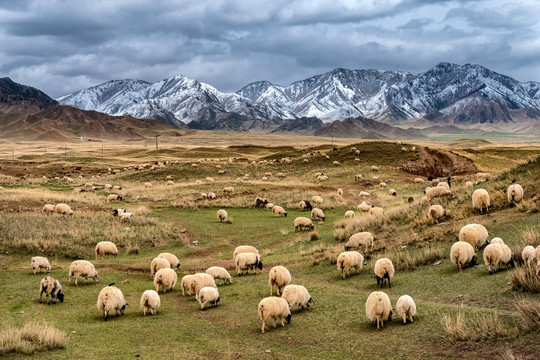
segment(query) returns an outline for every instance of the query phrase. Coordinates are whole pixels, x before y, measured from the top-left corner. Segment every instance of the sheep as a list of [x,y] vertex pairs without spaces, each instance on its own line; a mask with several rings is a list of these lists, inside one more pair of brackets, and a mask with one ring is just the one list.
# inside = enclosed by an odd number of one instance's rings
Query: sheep
[[46,296],[48,306],[50,303],[49,295],[51,295],[51,298],[54,304],[57,298],[61,303],[64,301],[64,294],[62,290],[62,286],[58,280],[53,278],[50,276],[46,276],[41,280],[40,285],[40,295],[39,302],[42,303],[42,296],[45,292]]
[[478,189],[473,192],[472,197],[472,204],[473,208],[479,210],[482,215],[484,207],[486,209],[486,213],[489,213],[490,199],[489,193],[484,189]]
[[176,183],[172,180],[168,180],[166,183],[167,186],[171,186],[175,184]]
[[272,208],[272,215],[273,213],[274,217],[276,216],[282,216],[287,217],[287,212],[280,206],[274,205]]
[[452,263],[456,264],[458,272],[462,272],[463,266],[467,266],[472,267],[476,265],[477,261],[477,255],[473,247],[470,243],[463,241],[458,241],[453,244],[450,251],[450,256]]
[[98,243],[97,244],[95,248],[95,256],[96,260],[98,259],[98,255],[99,255],[103,258],[105,256],[111,255],[115,258],[118,254],[118,250],[116,246],[113,242],[107,241],[102,241]]
[[397,196],[397,193],[395,189],[390,189],[389,191],[389,195],[393,196]]
[[355,216],[355,215],[354,211],[350,210],[349,210],[347,211],[346,211],[344,216],[346,217],[344,218],[354,218]]
[[266,206],[265,205],[267,211],[272,209],[274,206],[274,204],[272,203],[267,203]]
[[194,293],[197,300],[199,299],[199,294],[200,290],[204,287],[210,287],[217,288],[217,286],[214,279],[212,275],[205,273],[196,273],[192,279],[191,282],[190,289],[190,293]]
[[194,168],[198,168],[198,164],[193,163],[192,165],[191,163],[191,167]]
[[391,302],[387,294],[381,291],[373,291],[369,296],[366,302],[366,316],[371,323],[375,322],[377,325],[377,332],[381,327],[384,328],[384,321],[391,321],[393,312]]
[[224,187],[223,190],[224,195],[228,195],[226,196],[232,195],[230,196],[234,195],[235,187]]
[[339,161],[333,161],[333,165],[336,166],[340,166],[341,165]]
[[422,178],[415,178],[414,181],[414,183],[418,183],[421,184],[425,183],[425,180]]
[[262,271],[263,265],[260,255],[252,253],[238,253],[235,259],[235,263],[236,269],[238,276],[242,276],[245,270],[247,274],[252,269],[255,273],[257,268]]
[[287,176],[285,174],[280,172],[281,173],[277,173],[277,177],[280,178],[284,178]]
[[355,181],[361,181],[362,177],[363,179],[363,174],[356,174],[354,178]]
[[55,210],[55,205],[51,204],[45,204],[43,207],[42,212],[47,213],[53,213]]
[[87,188],[93,188],[94,187],[92,183],[85,183],[84,187]]
[[0,187],[0,191],[5,191],[5,188],[1,186]]
[[370,204],[369,206],[365,201],[363,202],[357,206],[357,210],[359,211],[368,212],[371,208]]
[[473,247],[477,250],[485,244],[486,244],[489,236],[487,229],[483,225],[479,224],[470,224],[463,226],[460,230],[458,237],[459,241],[464,241],[469,243]]
[[107,321],[109,313],[114,310],[118,318],[118,310],[123,316],[127,303],[125,300],[121,290],[113,285],[115,283],[111,283],[100,291],[97,302],[97,307],[99,311],[101,311],[104,321]]
[[258,208],[263,208],[268,204],[268,200],[264,198],[257,197],[255,201],[255,207]]
[[192,274],[193,275],[185,275],[182,279],[181,283],[182,291],[182,295],[185,296],[187,292],[187,295],[192,295],[191,290],[191,285],[193,281],[195,278],[196,277]]
[[310,211],[312,210],[312,206],[310,202],[306,200],[302,200],[301,202],[300,200],[299,207],[300,211],[302,211],[306,210]]
[[398,300],[396,304],[396,309],[397,313],[403,320],[403,324],[407,324],[407,320],[412,323],[416,314],[416,305],[412,297],[408,295],[402,295]]
[[370,214],[374,216],[382,216],[384,211],[385,210],[381,207],[376,207],[373,205],[372,205],[369,211]]
[[343,190],[340,188],[338,188],[337,191],[337,195],[339,196],[343,196]]
[[199,198],[199,199],[203,200],[201,199],[207,199],[208,197],[207,193],[200,193]]
[[340,272],[343,279],[350,273],[350,269],[354,269],[359,273],[363,266],[367,264],[365,259],[364,259],[363,255],[356,251],[347,251],[339,254],[337,260],[337,267]]
[[150,182],[145,182],[144,185],[145,188],[148,188],[153,187],[153,184]]
[[287,268],[283,266],[278,265],[273,267],[269,272],[269,284],[271,288],[270,292],[270,296],[272,296],[274,285],[276,288],[277,295],[280,295],[280,293],[286,285],[290,284],[291,280],[291,275]]
[[208,268],[205,272],[210,275],[215,279],[213,280],[219,279],[223,281],[223,284],[232,284],[232,278],[228,271],[224,268],[222,267],[215,266]]
[[532,261],[536,258],[536,254],[535,249],[533,246],[529,245],[525,247],[524,248],[522,252],[522,259],[526,265],[526,266],[530,267],[532,265]]
[[159,294],[156,291],[152,290],[145,290],[142,295],[140,302],[140,306],[143,310],[143,315],[146,316],[148,310],[151,316],[152,315],[156,315],[157,308],[161,305]]
[[122,189],[122,187],[118,185],[114,185],[112,190],[115,191],[123,190]]
[[89,277],[97,283],[99,280],[99,275],[94,266],[91,262],[84,260],[76,260],[71,263],[69,271],[68,284],[70,284],[73,277],[75,277],[75,285],[78,286],[78,278],[81,277],[85,278],[84,284],[86,284]]
[[70,206],[66,204],[62,203],[55,205],[55,212],[64,215],[73,215],[73,212]]
[[389,288],[391,288],[390,278],[392,278],[394,274],[394,266],[391,260],[387,258],[382,258],[377,260],[374,266],[374,272],[377,280],[377,284],[382,288],[386,279],[388,282]]
[[380,189],[381,188],[385,188],[387,187],[387,183],[383,181],[382,180],[379,184]]
[[217,213],[217,219],[221,222],[225,221],[228,217],[228,215],[226,211],[222,209],[219,209]]
[[286,320],[289,325],[292,318],[291,313],[289,305],[285,299],[273,296],[265,298],[261,300],[258,306],[258,312],[260,320],[262,320],[262,334],[268,327],[266,323],[269,319],[274,319],[274,328],[277,324],[277,319],[281,319],[282,326],[284,326],[284,320]]
[[508,201],[512,206],[520,202],[523,198],[524,192],[522,186],[519,184],[513,184],[508,187],[507,191],[507,195]]
[[432,205],[428,210],[428,217],[432,219],[432,223],[438,223],[440,219],[441,219],[445,216],[445,212],[444,208],[440,205]]
[[483,258],[488,270],[490,275],[494,272],[493,269],[497,264],[500,270],[501,265],[509,265],[513,268],[515,266],[514,261],[515,258],[510,249],[506,244],[496,243],[492,243],[487,245],[483,253]]
[[226,173],[226,170],[222,169],[223,170],[218,170],[217,174],[220,175],[222,175]]
[[238,254],[243,253],[253,253],[259,255],[259,254],[258,250],[254,247],[249,245],[242,245],[237,247],[236,247],[233,253],[233,261],[235,261]]
[[373,165],[372,167],[371,165],[371,170],[375,172],[377,172],[379,170],[377,166]]
[[492,239],[490,239],[492,240],[488,242],[491,244],[504,244],[504,242],[500,237],[496,237]]
[[359,251],[362,246],[365,253],[369,250],[373,252],[374,240],[374,236],[369,232],[360,232],[352,235],[349,239],[345,246],[345,251],[355,250]]
[[107,196],[107,200],[106,200],[107,202],[116,201],[120,201],[122,200],[122,196],[115,194],[111,194]]
[[474,185],[472,181],[467,181],[466,183],[465,181],[464,187],[473,187]]
[[312,304],[314,304],[314,301],[305,287],[301,285],[290,285],[285,286],[283,290],[281,297],[286,300],[288,304],[290,309],[291,309],[295,306],[302,310],[305,308],[309,309]]
[[163,257],[155,257],[151,262],[150,271],[151,269],[151,276],[154,277],[157,272],[161,269],[166,268],[172,268],[170,263],[167,258]]
[[215,180],[211,177],[206,177],[205,180],[206,183],[213,183]]
[[124,212],[118,216],[121,218],[119,219],[124,220],[130,220],[133,215],[133,213],[129,212]]
[[450,190],[450,186],[449,185],[447,182],[439,182],[437,185],[437,187],[441,187],[446,189],[449,190]]
[[177,274],[174,270],[170,268],[162,268],[158,270],[155,274],[154,279],[154,284],[156,288],[156,292],[159,292],[159,287],[161,286],[164,293],[168,291],[173,289],[177,282]]
[[314,226],[312,221],[309,219],[305,217],[297,217],[294,221],[294,225],[295,231],[301,231],[304,229],[314,230]]
[[31,258],[31,266],[33,270],[34,275],[35,275],[37,270],[41,271],[43,269],[50,273],[51,267],[47,258],[39,256],[37,256]]
[[264,176],[260,179],[263,181],[268,181],[268,177]]
[[208,195],[208,199],[212,199],[212,200],[217,198],[217,195],[215,193],[211,192],[209,192]]
[[166,178],[166,180],[173,180],[174,179],[172,175],[167,175]]
[[325,221],[325,215],[323,211],[321,209],[317,208],[313,208],[311,212],[311,215],[312,219],[317,220],[323,219],[321,220],[324,221]]
[[112,216],[118,216],[126,212],[126,209],[124,208],[117,208],[119,209],[114,209],[112,212]]
[[433,187],[425,189],[426,199],[429,201],[436,197],[450,196],[451,197],[453,196],[453,192],[450,190],[443,187]]
[[312,198],[312,202],[315,204],[322,204],[323,202],[323,198],[319,196],[313,196]]
[[362,197],[369,197],[371,196],[370,193],[369,193],[365,191],[360,191],[359,196]]
[[211,306],[217,306],[220,300],[220,298],[219,293],[217,289],[213,287],[206,286],[202,288],[201,288],[199,292],[199,296],[198,299],[199,303],[201,306],[201,310],[204,310],[205,306],[205,305],[209,304]]
[[170,267],[174,269],[174,268],[179,269],[181,265],[179,260],[174,254],[165,252],[166,253],[160,253],[158,256],[158,258],[162,258],[167,259],[170,265]]

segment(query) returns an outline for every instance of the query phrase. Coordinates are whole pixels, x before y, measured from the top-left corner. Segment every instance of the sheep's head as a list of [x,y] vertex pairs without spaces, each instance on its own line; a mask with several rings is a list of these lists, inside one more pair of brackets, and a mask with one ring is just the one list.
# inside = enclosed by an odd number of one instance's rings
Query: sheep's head
[[476,253],[472,258],[471,263],[470,261],[470,265],[471,267],[476,265],[477,263],[478,257]]
[[367,264],[367,262],[365,258],[363,260],[363,265],[366,266]]
[[290,312],[289,312],[286,318],[287,324],[290,324],[292,315],[291,314]]
[[310,304],[314,304],[314,299],[311,297],[310,297],[307,303],[309,305]]
[[263,264],[261,260],[258,260],[257,265],[257,266],[259,269],[260,270],[264,269],[263,268]]
[[60,290],[57,295],[58,300],[62,303],[63,303],[64,299],[64,292],[63,294],[62,290]]
[[391,309],[388,316],[388,321],[391,321],[392,320],[393,310],[394,309]]
[[99,280],[99,275],[96,271],[92,277],[93,280],[97,283]]

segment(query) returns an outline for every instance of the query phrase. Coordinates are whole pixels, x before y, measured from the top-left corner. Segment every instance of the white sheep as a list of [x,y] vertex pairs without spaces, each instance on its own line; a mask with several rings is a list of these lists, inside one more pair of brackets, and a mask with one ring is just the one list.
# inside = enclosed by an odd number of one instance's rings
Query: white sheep
[[465,181],[464,187],[473,187],[474,185],[472,181],[467,181],[466,183]]
[[459,241],[463,241],[467,242],[477,250],[485,244],[486,244],[489,236],[487,229],[483,225],[479,224],[469,224],[462,227],[458,235]]
[[212,200],[217,198],[217,195],[213,192],[209,192],[208,195],[208,199],[212,199]]
[[145,188],[148,188],[153,187],[153,184],[150,182],[145,182],[144,185]]
[[31,258],[31,266],[33,270],[34,275],[35,275],[37,270],[41,271],[43,269],[50,273],[51,267],[47,258],[39,256],[37,256]]
[[371,196],[370,193],[369,193],[365,191],[360,191],[359,196],[362,197],[369,197]]
[[340,166],[341,165],[339,161],[333,161],[333,165],[336,166]]
[[489,243],[492,244],[504,244],[504,241],[499,237],[495,237],[494,239],[493,237]]
[[157,309],[160,305],[161,304],[159,295],[156,291],[152,290],[145,290],[142,295],[140,302],[140,306],[143,310],[143,315],[147,316],[146,315],[148,311],[151,315],[156,315]]
[[219,292],[218,292],[217,288],[206,286],[202,288],[201,288],[199,292],[198,300],[201,307],[201,310],[204,310],[205,306],[206,305],[213,306],[217,306],[220,300]]
[[323,198],[320,196],[315,195],[315,196],[312,197],[312,203],[318,204],[322,204],[323,202]]
[[289,270],[283,266],[279,265],[273,267],[269,272],[269,286],[271,287],[270,294],[272,296],[274,286],[276,287],[276,291],[278,296],[282,292],[283,288],[291,282],[291,276]]
[[259,255],[259,254],[258,250],[254,247],[249,245],[242,245],[236,247],[233,253],[233,261],[235,261],[238,254],[243,253],[253,253]]
[[64,215],[73,215],[73,212],[70,206],[66,204],[62,203],[55,205],[55,212]]
[[97,283],[99,280],[99,275],[94,266],[91,262],[84,260],[76,260],[71,263],[69,271],[68,284],[70,284],[73,277],[75,278],[75,285],[78,286],[78,277],[85,278],[84,284],[86,284],[89,277]]
[[124,208],[116,208],[118,209],[113,209],[112,214],[113,218],[115,216],[118,216],[126,212],[126,209]]
[[117,318],[118,316],[118,310],[123,316],[127,304],[125,300],[121,290],[113,285],[115,283],[111,283],[100,291],[97,302],[97,309],[101,312],[103,317],[106,322],[108,318],[109,312],[115,311]]
[[192,295],[191,290],[191,285],[196,276],[192,275],[185,275],[182,279],[181,283],[182,291],[182,295],[185,296],[187,292],[187,295]]
[[180,262],[178,258],[173,254],[166,252],[164,253],[160,253],[158,256],[158,258],[162,258],[167,259],[170,264],[170,267],[174,269],[175,268],[179,269],[180,267]]
[[462,272],[462,268],[465,266],[475,266],[477,262],[477,255],[473,247],[470,243],[463,241],[458,241],[453,244],[450,251],[450,256],[452,263],[456,264],[458,272]]
[[414,181],[414,183],[418,183],[421,184],[425,183],[425,180],[422,178],[415,178]]
[[211,177],[206,177],[205,180],[206,183],[214,183],[215,180]]
[[397,193],[395,189],[389,189],[389,195],[393,196],[397,196]]
[[299,207],[300,211],[309,210],[313,209],[312,208],[311,203],[310,205],[309,201],[307,201],[303,200],[299,202]]
[[295,231],[301,231],[304,229],[306,229],[313,230],[314,228],[313,222],[309,219],[305,217],[297,217],[294,221],[294,225]]
[[416,305],[412,297],[408,295],[402,295],[398,300],[396,304],[396,311],[399,316],[403,319],[403,323],[406,324],[407,320],[412,323],[416,314]]
[[223,209],[219,209],[217,213],[217,219],[221,222],[227,220],[228,216],[227,211]]
[[273,210],[271,209],[275,206],[274,204],[269,202],[269,203],[266,204],[265,207],[267,211],[269,210]]
[[523,198],[524,192],[522,186],[519,184],[513,184],[508,187],[507,191],[507,195],[508,201],[511,205],[513,205],[520,202]]
[[287,217],[287,213],[284,209],[283,207],[276,205],[275,204],[272,208],[272,213],[274,217],[277,216],[282,216]]
[[50,304],[49,294],[51,298],[54,304],[57,298],[61,303],[64,301],[64,294],[62,290],[62,286],[58,280],[50,276],[46,276],[41,280],[40,285],[40,295],[39,302],[42,303],[42,296],[44,292],[46,294],[47,304]]
[[432,223],[438,223],[440,219],[441,219],[445,216],[445,212],[444,208],[440,205],[432,205],[428,210],[428,217],[432,219]]
[[116,246],[113,242],[107,241],[101,241],[96,245],[95,250],[95,257],[97,261],[99,255],[103,258],[105,256],[111,255],[115,258],[118,254],[118,250]]
[[291,285],[291,284],[284,287],[282,294],[282,298],[286,300],[288,304],[290,309],[291,309],[295,306],[302,310],[305,308],[309,309],[312,304],[314,304],[314,301],[305,287],[301,285]]
[[532,261],[536,258],[536,254],[535,249],[533,246],[529,245],[527,246],[525,246],[522,252],[522,259],[526,266],[530,267],[532,265]]
[[437,187],[442,187],[448,190],[450,190],[450,187],[448,183],[446,182],[439,182],[437,185]]
[[132,218],[133,214],[134,213],[128,212],[124,212],[121,214],[119,214],[119,218],[122,220],[130,220]]
[[234,195],[235,187],[224,187],[223,190],[224,195],[229,196],[230,194],[230,196]]
[[425,192],[426,198],[429,201],[436,197],[451,196],[453,196],[453,192],[450,190],[443,187],[437,187],[439,186],[435,187],[430,187],[426,188]]
[[365,176],[362,174],[356,174],[355,177],[355,181],[359,181],[363,179],[362,178]]
[[168,180],[166,183],[167,186],[170,186],[175,185],[175,182],[172,180]]
[[190,292],[195,294],[196,299],[198,300],[200,290],[204,287],[212,287],[217,288],[217,286],[214,279],[212,275],[205,273],[196,273],[191,281],[191,285]]
[[379,217],[383,215],[384,211],[385,210],[381,207],[376,207],[373,205],[372,205],[369,211],[369,212],[371,215]]
[[351,235],[348,241],[345,246],[345,251],[355,250],[359,251],[362,246],[364,251],[365,252],[373,250],[374,242],[374,236],[369,232],[359,232]]
[[387,294],[381,291],[375,291],[370,294],[366,302],[366,316],[371,323],[375,322],[377,325],[377,332],[381,327],[384,328],[384,321],[391,321],[393,309],[392,308],[391,302]]
[[283,327],[285,319],[289,325],[291,318],[291,314],[289,305],[285,299],[273,296],[265,298],[261,300],[258,306],[258,312],[260,320],[262,320],[262,334],[268,327],[266,323],[269,319],[274,319],[274,328],[277,324],[277,319],[280,319]]
[[177,274],[174,270],[170,268],[164,268],[160,269],[155,273],[154,280],[154,284],[156,288],[156,292],[159,292],[159,287],[161,286],[164,293],[168,291],[173,289],[177,282]]
[[262,270],[263,266],[260,255],[252,253],[238,253],[235,259],[235,263],[236,269],[239,277],[243,275],[244,271],[248,272],[252,270],[256,272],[256,268],[259,268],[259,270]]
[[386,279],[388,282],[389,288],[391,288],[390,278],[394,277],[394,266],[391,260],[387,258],[382,258],[377,260],[374,266],[374,272],[377,280],[377,284],[382,288]]
[[382,180],[379,184],[380,189],[381,188],[385,188],[387,187],[387,183],[383,181]]
[[230,274],[225,268],[216,266],[212,266],[206,270],[206,273],[212,276],[215,280],[219,279],[222,280],[223,284],[232,284],[232,278]]
[[366,263],[365,259],[364,259],[363,255],[356,251],[347,251],[339,254],[337,260],[337,267],[341,274],[343,279],[350,273],[350,269],[355,269],[358,274],[362,268]]
[[111,194],[107,196],[107,200],[106,200],[107,202],[116,201],[120,201],[122,200],[122,196],[115,194]]
[[151,273],[152,277],[154,277],[157,272],[161,269],[168,268],[172,268],[170,262],[166,259],[168,258],[160,257],[155,257],[151,262],[151,267],[150,265]]
[[325,215],[323,211],[319,208],[313,208],[311,212],[311,215],[312,219],[316,220],[320,220],[325,221]]
[[509,265],[514,268],[514,255],[511,250],[506,244],[496,243],[492,243],[487,245],[483,253],[483,258],[488,270],[489,270],[490,275],[494,272],[494,268],[498,265],[499,270],[502,265]]
[[364,200],[362,203],[357,206],[357,210],[359,211],[368,212],[371,208],[370,204],[369,206]]
[[473,208],[479,210],[482,215],[483,213],[484,208],[486,209],[486,213],[489,213],[490,199],[489,193],[484,189],[478,189],[473,192],[472,197],[472,204]]
[[55,205],[51,204],[45,204],[43,207],[42,212],[49,213],[53,213],[55,210]]
[[371,170],[375,172],[379,171],[378,167],[374,165],[372,165],[371,168]]
[[338,188],[337,191],[337,195],[339,196],[343,196],[343,190],[340,188]]
[[347,212],[346,210],[344,217],[348,219],[349,218],[354,218],[355,216],[355,215],[354,211],[350,210],[348,210]]

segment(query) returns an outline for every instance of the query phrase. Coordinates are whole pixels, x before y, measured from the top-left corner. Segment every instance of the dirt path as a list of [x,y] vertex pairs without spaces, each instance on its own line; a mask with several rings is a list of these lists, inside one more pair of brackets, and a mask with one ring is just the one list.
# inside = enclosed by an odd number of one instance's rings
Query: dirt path
[[472,174],[477,172],[477,168],[471,160],[448,151],[431,149],[424,147],[419,147],[418,151],[419,159],[407,162],[399,167],[399,169],[406,172],[414,175],[440,177],[448,176]]

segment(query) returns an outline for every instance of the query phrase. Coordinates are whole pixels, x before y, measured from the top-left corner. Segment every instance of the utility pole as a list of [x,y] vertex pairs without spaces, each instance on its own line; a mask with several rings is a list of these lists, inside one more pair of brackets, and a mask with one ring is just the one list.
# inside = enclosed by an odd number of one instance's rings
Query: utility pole
[[12,148],[12,160],[14,160],[14,148]]
[[155,139],[156,143],[155,142],[156,145],[156,151],[158,148],[158,137],[157,135]]

